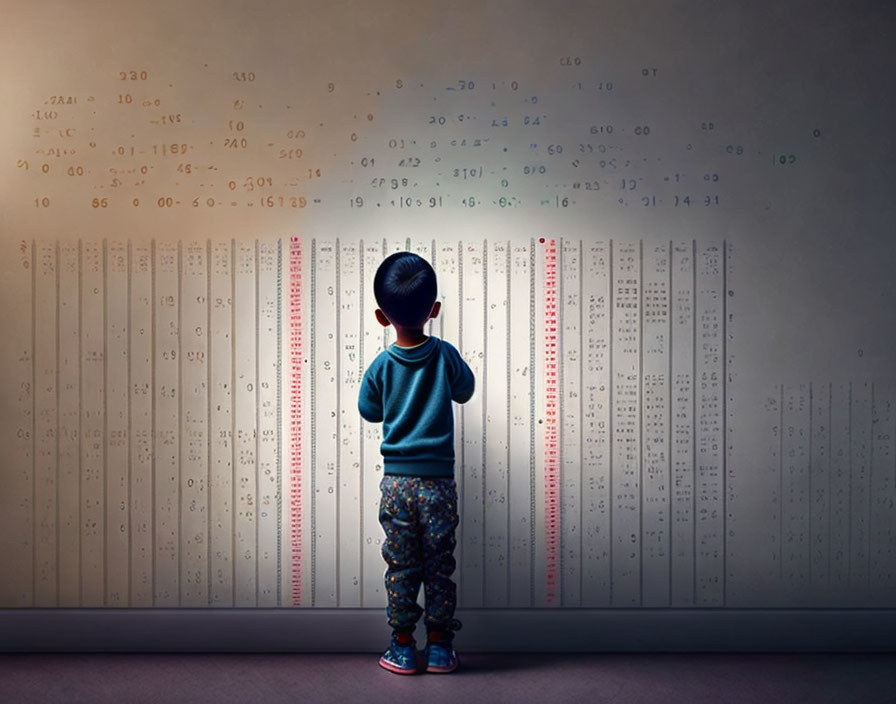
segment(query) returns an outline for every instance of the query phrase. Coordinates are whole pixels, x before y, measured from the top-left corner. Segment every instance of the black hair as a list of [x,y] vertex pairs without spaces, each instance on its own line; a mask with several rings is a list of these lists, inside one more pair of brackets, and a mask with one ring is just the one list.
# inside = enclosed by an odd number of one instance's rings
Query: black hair
[[425,259],[411,252],[397,252],[388,256],[380,265],[374,277],[374,294],[379,307],[393,323],[403,326],[415,326],[426,320],[437,297],[437,284],[436,275],[432,267]]

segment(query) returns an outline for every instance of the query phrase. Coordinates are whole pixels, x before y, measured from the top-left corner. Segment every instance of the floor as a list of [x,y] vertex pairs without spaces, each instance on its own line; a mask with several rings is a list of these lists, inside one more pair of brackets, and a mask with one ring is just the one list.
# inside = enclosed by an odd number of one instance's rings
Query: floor
[[856,702],[861,704],[896,703],[896,653],[569,653],[460,653],[460,667],[452,674],[395,675],[377,666],[378,653],[322,654],[152,653],[0,653],[0,703],[100,703],[247,702],[270,704],[281,702],[397,703],[408,702],[509,703],[647,702],[809,704]]

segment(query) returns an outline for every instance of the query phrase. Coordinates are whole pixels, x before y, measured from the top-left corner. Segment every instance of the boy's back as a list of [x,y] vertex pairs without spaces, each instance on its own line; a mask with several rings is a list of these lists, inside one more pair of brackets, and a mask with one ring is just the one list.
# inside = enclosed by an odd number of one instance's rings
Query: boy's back
[[429,337],[425,342],[413,347],[400,347],[396,343],[380,353],[365,372],[361,385],[358,404],[360,415],[370,422],[383,422],[383,441],[381,447],[385,474],[424,476],[453,476],[454,454],[452,400],[462,404],[471,398],[474,388],[474,376],[454,346],[436,337]]

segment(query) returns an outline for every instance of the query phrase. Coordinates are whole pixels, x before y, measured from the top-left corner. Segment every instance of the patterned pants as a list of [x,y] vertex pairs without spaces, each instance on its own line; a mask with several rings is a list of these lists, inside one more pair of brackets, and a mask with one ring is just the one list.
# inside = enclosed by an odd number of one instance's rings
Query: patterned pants
[[456,566],[453,552],[456,544],[455,531],[458,521],[456,484],[454,478],[437,478],[385,475],[380,483],[381,497],[379,519],[385,533],[382,554],[387,564],[385,583],[388,600],[386,611],[389,625],[395,630],[412,631],[423,612],[416,599],[422,582],[425,596],[425,623],[427,631],[450,629],[456,605],[456,584],[451,578]]

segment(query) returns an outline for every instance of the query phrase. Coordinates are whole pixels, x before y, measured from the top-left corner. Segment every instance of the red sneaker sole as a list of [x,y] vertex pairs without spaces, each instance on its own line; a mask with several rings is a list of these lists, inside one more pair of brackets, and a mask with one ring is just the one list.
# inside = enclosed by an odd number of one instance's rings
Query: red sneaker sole
[[428,666],[426,670],[429,673],[449,673],[454,671],[457,667],[457,662],[452,666],[448,667],[444,667]]
[[416,674],[416,668],[412,669],[404,669],[397,666],[393,664],[381,657],[379,661],[379,665],[385,669],[397,674],[407,675]]

